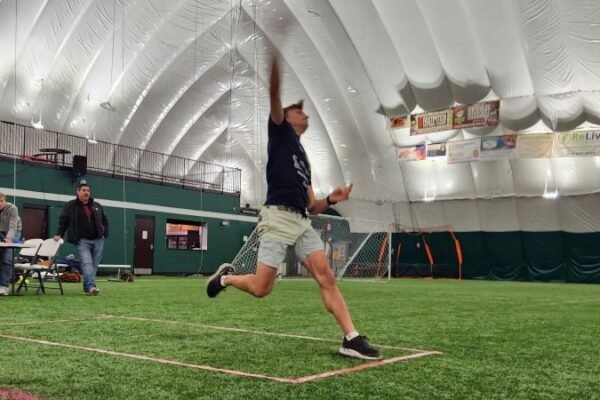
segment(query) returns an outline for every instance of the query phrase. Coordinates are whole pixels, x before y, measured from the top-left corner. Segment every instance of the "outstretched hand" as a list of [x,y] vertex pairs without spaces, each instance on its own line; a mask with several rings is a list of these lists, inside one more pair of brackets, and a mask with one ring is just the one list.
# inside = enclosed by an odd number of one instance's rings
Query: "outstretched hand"
[[333,202],[338,202],[348,200],[348,199],[353,187],[353,184],[350,184],[350,185],[342,187],[337,188],[329,195],[329,199]]

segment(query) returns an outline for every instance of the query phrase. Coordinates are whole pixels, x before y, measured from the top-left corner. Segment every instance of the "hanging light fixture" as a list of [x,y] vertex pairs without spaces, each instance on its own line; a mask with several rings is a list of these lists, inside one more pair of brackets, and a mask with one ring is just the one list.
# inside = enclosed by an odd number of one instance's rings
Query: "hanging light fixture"
[[[44,129],[44,127],[42,121],[43,107],[45,102],[45,98],[41,96],[41,103],[40,103],[38,108],[38,112],[33,114],[32,117],[31,124],[33,128],[38,129]],[[41,88],[40,92],[43,96],[44,94],[44,79],[41,79]]]
[[[550,169],[549,171],[548,169],[547,174],[545,181],[544,190],[542,197],[546,199],[557,199],[560,195],[560,194],[557,187],[556,180],[556,179],[552,177],[552,173]],[[550,190],[549,186],[549,182],[550,178],[553,178],[554,184],[554,190]]]

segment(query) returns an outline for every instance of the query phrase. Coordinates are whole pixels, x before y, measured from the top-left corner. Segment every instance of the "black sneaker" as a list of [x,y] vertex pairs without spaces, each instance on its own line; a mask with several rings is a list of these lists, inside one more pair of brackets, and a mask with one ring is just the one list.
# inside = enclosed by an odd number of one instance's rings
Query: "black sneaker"
[[378,350],[374,348],[368,344],[367,337],[360,335],[349,341],[344,337],[342,345],[339,350],[340,354],[345,356],[350,357],[368,360],[378,360],[382,358],[382,357]]
[[230,275],[234,274],[234,269],[231,264],[225,263],[220,266],[217,270],[208,280],[206,286],[206,290],[208,297],[212,298],[217,296],[225,287],[221,285],[221,277],[225,275]]

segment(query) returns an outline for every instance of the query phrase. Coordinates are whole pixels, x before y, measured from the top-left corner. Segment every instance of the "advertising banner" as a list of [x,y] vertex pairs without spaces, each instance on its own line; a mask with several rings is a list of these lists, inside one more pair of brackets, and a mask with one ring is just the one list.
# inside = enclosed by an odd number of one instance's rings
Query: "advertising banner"
[[458,141],[447,142],[447,163],[450,164],[462,162],[466,162],[475,161],[479,160],[480,156],[480,151],[481,141],[480,137],[475,139],[471,139]]
[[447,143],[441,143],[439,144],[428,144],[427,147],[427,151],[426,156],[427,158],[438,157],[442,157],[446,156]]
[[555,135],[552,133],[533,133],[531,134],[517,134],[517,144],[515,154],[516,158],[551,158]]
[[398,152],[398,157],[399,161],[411,161],[426,160],[426,145],[424,144],[422,145],[414,146],[400,149]]
[[449,130],[452,130],[452,118],[453,112],[451,108],[442,110],[421,113],[411,115],[411,124],[410,135],[417,135]]
[[508,134],[496,136],[481,137],[481,152],[480,156],[481,160],[487,160],[511,158],[514,156],[517,134],[513,133],[514,134]]
[[494,125],[498,125],[499,121],[499,111],[500,101],[490,101],[475,104],[457,105],[453,107],[453,129],[457,129],[471,127],[477,127]]
[[554,151],[554,156],[559,157],[595,156],[600,155],[600,130],[586,130],[588,131],[565,132],[555,134]]
[[409,116],[396,116],[388,119],[389,124],[389,128],[394,129],[398,129],[409,128],[410,124],[409,126],[410,121]]

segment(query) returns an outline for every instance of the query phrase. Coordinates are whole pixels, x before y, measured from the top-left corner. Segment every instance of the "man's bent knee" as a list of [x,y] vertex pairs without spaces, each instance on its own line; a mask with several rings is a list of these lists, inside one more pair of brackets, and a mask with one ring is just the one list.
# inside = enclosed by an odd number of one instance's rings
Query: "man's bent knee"
[[253,275],[249,283],[247,291],[252,295],[256,297],[261,298],[266,296],[271,293],[276,279],[277,269],[273,268],[261,263],[257,264],[257,270],[255,275]]
[[273,285],[268,284],[266,285],[262,284],[264,285],[258,284],[260,285],[253,286],[251,292],[251,293],[254,297],[261,298],[266,296],[271,293],[273,286]]
[[261,298],[265,297],[271,293],[272,289],[270,288],[262,288],[255,290],[254,294],[253,292],[254,297]]

